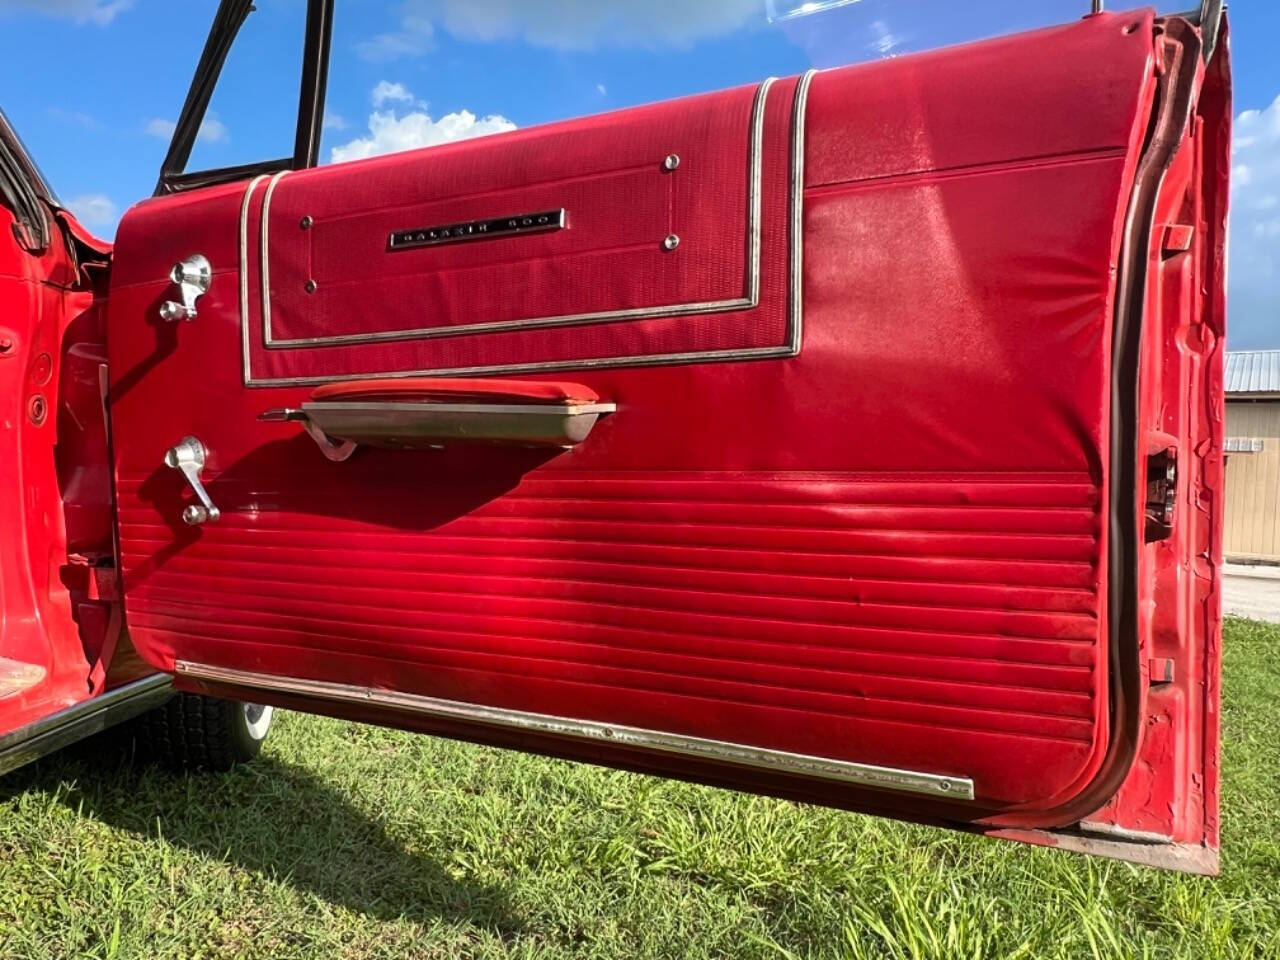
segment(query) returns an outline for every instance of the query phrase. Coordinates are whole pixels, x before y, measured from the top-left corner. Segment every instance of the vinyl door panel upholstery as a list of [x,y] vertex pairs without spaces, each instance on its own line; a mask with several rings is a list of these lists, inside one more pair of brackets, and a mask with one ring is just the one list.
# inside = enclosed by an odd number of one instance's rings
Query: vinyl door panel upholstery
[[[1086,786],[1108,743],[1107,529],[1110,344],[1117,249],[1153,87],[1151,15],[1112,15],[938,55],[860,65],[457,144],[149,200],[129,212],[120,227],[111,297],[111,396],[128,626],[140,653],[161,669],[181,660],[367,686],[538,714],[584,719],[799,754],[973,779],[976,811],[1051,811]],[[327,462],[295,424],[259,422],[265,409],[297,406],[317,384],[373,377],[463,375],[577,380],[618,407],[568,452],[476,447],[418,451],[363,449],[345,463]],[[391,232],[563,207],[565,229],[396,251],[387,247]],[[171,262],[198,249],[215,265],[197,320],[176,327],[155,318]],[[188,433],[208,446],[206,478],[222,520],[190,529],[178,519],[190,493],[162,455]]]

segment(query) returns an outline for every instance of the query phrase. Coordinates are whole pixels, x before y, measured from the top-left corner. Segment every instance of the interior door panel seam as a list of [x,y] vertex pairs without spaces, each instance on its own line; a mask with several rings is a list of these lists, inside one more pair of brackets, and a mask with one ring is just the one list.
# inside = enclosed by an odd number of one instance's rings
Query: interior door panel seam
[[[728,550],[744,553],[759,553],[767,556],[782,555],[794,557],[831,557],[864,559],[921,560],[940,562],[971,562],[1025,565],[1029,564],[1091,568],[1093,563],[1087,559],[1024,557],[980,557],[951,554],[921,554],[917,552],[890,554],[877,552],[863,553],[842,548],[825,551],[790,549],[782,546],[756,547],[728,544],[719,545],[667,543],[650,541],[573,539],[552,537],[538,537],[504,534],[449,534],[452,539],[488,541],[554,543],[577,546],[636,547],[652,549],[667,549],[678,547],[683,550]],[[285,529],[278,530],[254,525],[243,528],[248,532],[265,535],[276,533],[293,535],[298,531]],[[378,535],[376,531],[344,531],[343,537]],[[130,528],[145,526],[155,529],[170,529],[163,524],[134,524]]]
[[[907,631],[926,635],[973,638],[997,638],[1003,641],[1022,643],[1048,643],[1071,646],[1092,645],[1092,640],[1069,637],[1049,637],[1018,634],[994,634],[989,631],[967,631],[915,625],[862,623],[852,624],[834,624],[820,622],[757,620],[751,622],[814,629],[829,629],[834,627],[848,631]],[[500,620],[519,620],[579,626],[592,626],[594,622],[578,620],[568,617],[555,617],[508,614],[493,612],[449,611],[447,615],[458,617],[482,617]],[[398,607],[387,603],[361,604],[349,600],[344,602],[345,606],[369,609],[386,609],[409,610],[413,607]],[[699,633],[669,627],[649,632],[680,636],[699,637]],[[256,579],[250,582],[275,584],[282,586],[298,586],[297,582]],[[634,631],[645,629],[622,624],[603,624],[610,629]],[[210,573],[208,579],[245,579],[222,577]],[[674,614],[681,611],[660,611]],[[381,588],[350,588],[370,590]]]
[[[1025,683],[1019,684],[970,680],[947,676],[865,669],[794,663],[779,660],[743,658],[733,662],[762,667],[784,667],[844,675],[976,686],[1026,693],[1047,692],[1093,699],[1094,690]],[[1046,671],[1091,675],[1094,667],[1084,664],[1025,661],[1001,658],[914,652],[905,653],[894,649],[859,647],[855,649],[833,645],[797,644],[787,648],[810,652],[843,653],[853,657],[872,656],[924,661],[927,666],[938,661],[967,666],[1023,667]],[[637,654],[652,654],[675,657],[684,656],[680,651],[662,647],[606,643],[596,640],[558,636],[541,636],[532,639],[538,643],[596,647],[603,650],[618,649]],[[522,634],[469,628],[456,635],[479,638],[521,641],[529,639]],[[145,605],[142,611],[156,616],[175,617],[158,609],[160,603],[175,606],[210,606],[203,603],[182,599],[161,600]],[[777,646],[770,641],[748,638],[724,637],[712,641],[722,645]],[[230,607],[233,611],[263,615],[264,611],[243,607]],[[716,658],[703,655],[688,655],[688,659],[716,663]],[[442,647],[438,649],[468,651],[469,647]],[[387,642],[388,646],[407,647],[407,644]],[[310,619],[290,613],[296,619]],[[326,622],[344,622],[326,618]],[[666,636],[659,630],[654,636]]]

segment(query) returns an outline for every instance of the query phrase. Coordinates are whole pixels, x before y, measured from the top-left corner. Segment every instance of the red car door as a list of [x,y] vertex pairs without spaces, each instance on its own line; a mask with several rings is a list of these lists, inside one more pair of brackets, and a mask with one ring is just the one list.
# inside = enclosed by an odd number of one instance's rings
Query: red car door
[[1229,116],[1225,43],[1211,60],[1194,24],[1145,12],[1096,16],[1062,27],[348,164],[247,177],[142,202],[119,226],[110,296],[110,400],[127,625],[139,653],[183,687],[1192,870],[1216,867],[1218,595],[1223,253]]

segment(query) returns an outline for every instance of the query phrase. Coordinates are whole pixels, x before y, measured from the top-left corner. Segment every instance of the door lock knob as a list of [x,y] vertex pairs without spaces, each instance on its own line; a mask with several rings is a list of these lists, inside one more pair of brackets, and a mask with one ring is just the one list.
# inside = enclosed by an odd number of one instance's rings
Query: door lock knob
[[188,436],[166,452],[164,462],[168,467],[181,471],[201,503],[188,505],[182,512],[182,520],[188,525],[194,526],[219,519],[220,511],[212,502],[201,481],[201,475],[206,459],[206,449],[200,440],[193,436]]

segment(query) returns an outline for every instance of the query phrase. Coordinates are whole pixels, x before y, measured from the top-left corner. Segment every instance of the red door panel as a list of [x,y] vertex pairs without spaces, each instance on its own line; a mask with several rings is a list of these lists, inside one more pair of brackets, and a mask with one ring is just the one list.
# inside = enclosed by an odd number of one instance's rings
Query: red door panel
[[[1108,576],[1112,332],[1116,273],[1134,177],[1157,91],[1152,17],[1106,15],[1038,34],[829,72],[369,161],[268,177],[139,204],[120,225],[110,305],[112,402],[127,620],[137,649],[155,665],[197,679],[298,681],[273,688],[339,700],[358,689],[393,710],[421,710],[562,742],[560,752],[633,765],[636,750],[717,764],[716,780],[760,788],[761,768],[803,783],[812,798],[935,819],[1053,825],[1098,772],[1112,743]],[[294,422],[260,422],[263,411],[300,408],[317,385],[402,376],[569,380],[616,407],[572,450],[446,444],[443,449],[362,448],[333,463]],[[213,262],[213,283],[190,324],[159,320],[172,261],[198,250]],[[207,448],[204,479],[221,519],[191,528],[179,518],[193,495],[164,452],[188,434]],[[439,231],[553,213],[534,228],[435,243]]]

